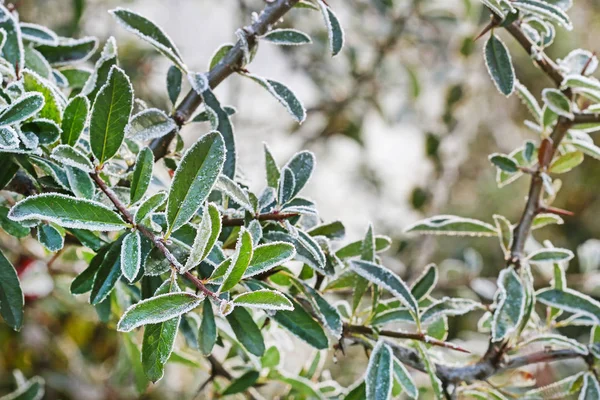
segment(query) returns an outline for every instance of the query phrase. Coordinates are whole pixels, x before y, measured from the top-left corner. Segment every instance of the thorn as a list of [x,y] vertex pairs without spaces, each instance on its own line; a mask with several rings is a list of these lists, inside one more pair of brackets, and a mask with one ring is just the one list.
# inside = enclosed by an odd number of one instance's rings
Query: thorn
[[497,26],[497,22],[495,20],[491,20],[484,28],[473,40],[474,41],[476,41],[484,35],[495,27]]
[[576,215],[573,212],[566,210],[558,208],[547,206],[543,207],[540,207],[539,212],[549,213],[558,215],[567,216],[572,216]]
[[582,70],[581,75],[585,75],[586,71],[591,63],[592,59],[596,56],[596,51],[594,51],[593,50],[592,55],[587,61]]

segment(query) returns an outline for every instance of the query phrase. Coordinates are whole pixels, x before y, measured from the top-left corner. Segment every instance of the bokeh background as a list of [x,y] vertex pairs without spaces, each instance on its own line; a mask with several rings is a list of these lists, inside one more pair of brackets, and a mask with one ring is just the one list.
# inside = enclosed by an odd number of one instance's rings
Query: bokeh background
[[[509,152],[527,139],[537,140],[535,133],[525,127],[526,112],[515,97],[506,99],[494,89],[485,69],[481,49],[483,41],[472,41],[490,17],[477,0],[328,0],[339,16],[346,31],[346,48],[332,60],[327,53],[327,37],[319,14],[308,12],[291,12],[281,25],[301,29],[313,37],[313,45],[289,48],[262,43],[249,71],[284,82],[298,94],[308,108],[308,118],[302,126],[295,125],[281,106],[255,83],[233,76],[216,89],[221,102],[239,108],[234,118],[241,167],[252,188],[264,185],[263,142],[267,142],[280,164],[298,150],[308,148],[317,154],[317,170],[305,193],[317,202],[323,219],[344,221],[349,241],[361,238],[369,222],[373,222],[378,233],[390,235],[394,241],[383,262],[410,282],[432,261],[441,266],[438,295],[478,296],[489,303],[495,289],[495,279],[505,260],[496,239],[476,238],[414,237],[402,233],[412,221],[437,214],[456,214],[492,222],[492,214],[503,214],[515,224],[519,218],[528,185],[527,177],[499,190],[495,182],[495,171],[487,159],[489,152]],[[27,376],[41,375],[46,381],[48,399],[136,399],[135,375],[130,369],[127,349],[113,328],[99,322],[94,309],[84,299],[71,297],[67,288],[74,275],[85,265],[76,249],[67,249],[57,258],[43,252],[35,242],[0,236],[0,248],[11,253],[21,268],[33,264],[22,277],[28,296],[25,327],[18,335],[0,323],[0,395],[9,392],[14,384],[11,371],[18,368]],[[234,30],[250,22],[252,12],[262,9],[264,0],[19,0],[14,3],[23,21],[45,24],[63,36],[98,36],[102,43],[111,35],[117,38],[121,64],[132,77],[137,96],[153,106],[169,109],[165,80],[168,62],[149,47],[119,27],[106,11],[117,6],[128,7],[148,17],[164,28],[178,45],[187,64],[194,70],[204,71],[213,52],[222,43],[235,41]],[[563,225],[550,227],[536,233],[536,239],[574,250],[586,243],[569,267],[570,285],[597,297],[600,293],[598,238],[600,234],[600,163],[587,158],[582,166],[562,176],[562,189],[554,205],[576,212]],[[548,52],[552,57],[562,57],[575,47],[597,50],[600,27],[600,1],[576,0],[571,15],[576,27],[572,33],[558,28],[558,39]],[[194,354],[196,364],[169,363],[165,379],[147,391],[142,398],[194,398],[197,388],[207,376],[208,366]],[[551,83],[531,62],[528,55],[500,31],[512,52],[517,76],[536,96]],[[350,349],[346,358],[325,357],[324,369],[344,385],[351,385],[367,365],[363,353]],[[453,319],[449,339],[468,342],[469,348],[484,351],[487,336],[475,333],[478,316]],[[299,368],[311,351],[290,341],[285,365],[291,369]],[[540,384],[551,382],[562,375],[560,369],[536,369],[532,371]],[[197,124],[186,127],[183,136],[189,144],[208,128]],[[535,277],[541,287],[549,281],[548,271],[538,270]],[[585,332],[573,330],[570,335],[585,337]]]

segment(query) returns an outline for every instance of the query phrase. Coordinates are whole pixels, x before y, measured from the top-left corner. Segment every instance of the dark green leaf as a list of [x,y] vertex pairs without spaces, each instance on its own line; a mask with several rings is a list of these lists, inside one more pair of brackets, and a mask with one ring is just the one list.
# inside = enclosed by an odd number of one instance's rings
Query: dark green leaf
[[494,82],[494,83],[499,91],[506,96],[509,96],[514,91],[515,81],[515,74],[510,54],[504,43],[493,34],[492,34],[486,43],[484,53],[487,69]]
[[23,321],[24,299],[19,280],[16,272],[13,266],[0,250],[0,314],[8,325],[15,330],[20,330]]
[[245,347],[247,351],[254,355],[259,357],[263,355],[265,350],[264,341],[260,330],[254,321],[250,313],[245,309],[241,307],[235,307],[231,313],[226,316],[226,318],[239,342]]

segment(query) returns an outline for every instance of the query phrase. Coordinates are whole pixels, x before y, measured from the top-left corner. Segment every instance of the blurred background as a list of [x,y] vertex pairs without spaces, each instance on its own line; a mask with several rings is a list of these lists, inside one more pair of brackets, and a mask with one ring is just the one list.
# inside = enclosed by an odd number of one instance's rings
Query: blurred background
[[[487,154],[497,151],[507,153],[529,139],[538,140],[522,121],[529,117],[515,96],[507,99],[496,91],[487,74],[481,51],[484,40],[472,41],[490,17],[477,0],[328,0],[346,30],[346,48],[332,60],[327,53],[327,36],[319,14],[308,12],[291,12],[280,26],[299,28],[313,38],[312,46],[282,47],[262,42],[249,71],[287,83],[304,102],[309,112],[306,122],[299,127],[266,91],[256,89],[255,83],[233,76],[216,89],[221,102],[239,108],[233,119],[236,129],[239,163],[252,189],[264,186],[263,142],[267,142],[280,164],[300,149],[310,149],[317,155],[317,170],[304,194],[316,201],[324,221],[341,220],[346,224],[348,241],[360,238],[372,220],[378,233],[392,236],[394,245],[386,254],[384,263],[410,282],[432,261],[440,265],[442,274],[436,296],[459,294],[492,303],[496,277],[505,260],[496,238],[411,237],[402,232],[412,221],[438,214],[454,214],[492,222],[492,214],[503,214],[515,224],[520,216],[529,182],[526,177],[499,190]],[[45,253],[34,241],[0,237],[1,246],[16,256],[28,296],[25,325],[19,336],[0,324],[0,395],[13,389],[12,370],[18,368],[27,376],[42,375],[46,380],[48,399],[71,399],[138,398],[127,350],[113,328],[99,322],[95,311],[84,299],[71,297],[67,289],[74,275],[85,266],[80,250],[68,249],[57,258]],[[129,7],[160,24],[174,40],[191,69],[203,72],[219,44],[235,41],[234,30],[251,22],[251,13],[263,8],[264,0],[21,0],[14,2],[22,20],[47,25],[62,36],[98,36],[102,43],[111,35],[118,39],[120,62],[133,80],[136,96],[157,107],[169,109],[165,80],[169,63],[154,50],[118,26],[106,11],[117,6]],[[569,269],[570,285],[595,296],[600,296],[600,280],[596,271],[600,260],[599,190],[600,163],[588,158],[582,166],[562,176],[563,187],[554,205],[576,212],[562,224],[536,232],[536,239],[574,250],[583,243]],[[557,40],[548,53],[553,57],[562,57],[577,46],[595,51],[600,30],[600,3],[596,0],[577,0],[570,14],[577,28],[571,33],[558,28]],[[209,367],[195,356],[200,367],[175,362],[167,366],[166,378],[146,392],[142,398],[193,398]],[[552,84],[513,41],[500,32],[512,52],[517,76],[539,98],[540,90]],[[343,385],[351,385],[363,372],[365,355],[351,349],[348,358],[357,362],[338,362],[330,356],[323,367]],[[451,320],[450,339],[468,342],[471,349],[484,352],[488,335],[475,333],[478,315]],[[189,144],[209,129],[200,123],[184,127],[183,136]],[[533,370],[540,385],[561,377],[561,370]],[[296,342],[289,344],[288,365],[296,366],[300,347]],[[550,271],[536,270],[536,283],[543,287],[550,280]],[[585,337],[584,330],[568,334]]]

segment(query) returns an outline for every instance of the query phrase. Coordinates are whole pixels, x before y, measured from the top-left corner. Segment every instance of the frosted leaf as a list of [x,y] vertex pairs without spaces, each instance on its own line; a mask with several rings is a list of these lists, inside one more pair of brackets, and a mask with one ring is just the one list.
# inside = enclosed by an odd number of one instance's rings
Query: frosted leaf
[[118,323],[117,330],[121,332],[128,332],[140,326],[150,324],[154,324],[166,321],[188,312],[196,308],[204,300],[204,296],[198,296],[191,293],[180,293],[168,293],[156,296],[139,302],[129,307],[125,312]]
[[278,189],[278,199],[280,204],[285,204],[289,202],[292,198],[295,190],[295,178],[293,172],[288,168],[284,168],[280,177]]
[[89,59],[96,51],[98,44],[97,38],[93,37],[85,37],[78,39],[64,38],[60,38],[58,45],[39,45],[36,48],[48,61],[52,66],[58,66],[69,65],[78,62],[83,62]]
[[48,251],[52,252],[56,252],[62,249],[64,245],[64,238],[61,234],[56,228],[49,224],[43,224],[38,227],[37,232],[37,239]]
[[91,162],[88,157],[75,148],[67,145],[58,145],[53,149],[51,154],[51,158],[63,164],[80,169],[87,172],[93,172],[94,168]]
[[431,382],[431,387],[434,393],[435,398],[439,400],[444,399],[442,384],[440,380],[436,374],[436,367],[429,355],[425,344],[421,342],[416,342],[417,348],[421,357],[422,362]]
[[20,129],[18,129],[17,132],[18,135],[20,140],[25,148],[32,150],[36,149],[39,145],[39,141],[38,136],[33,133],[34,132],[27,131],[23,131]]
[[572,50],[564,59],[558,59],[557,64],[564,75],[573,74],[583,74],[585,69],[585,75],[591,75],[598,68],[598,60],[595,54],[587,50],[581,49]]
[[583,153],[596,159],[600,159],[600,147],[596,146],[593,142],[589,142],[585,140],[577,139],[571,139],[566,141],[563,143],[572,145],[576,148]]
[[589,354],[588,347],[574,340],[561,335],[548,333],[549,334],[544,334],[538,335],[528,339],[519,345],[522,346],[526,346],[533,343],[541,343],[544,347],[557,346],[563,348],[567,348],[573,350],[581,355],[585,355]]
[[283,242],[273,242],[266,244],[262,244],[254,248],[253,255],[249,265],[242,278],[245,279],[258,275],[271,269],[277,266],[283,265],[286,262],[294,258],[296,254],[295,248],[291,244]]
[[24,50],[25,67],[34,71],[46,79],[54,81],[54,77],[52,68],[45,58],[35,49],[31,47],[27,46]]
[[123,275],[129,282],[133,282],[136,277],[137,276],[141,266],[141,239],[139,231],[136,230],[127,234],[123,240],[121,248],[121,255],[120,253],[121,262],[120,262]]
[[370,356],[364,379],[366,386],[366,398],[370,400],[386,400],[391,398],[393,382],[393,358],[391,349],[383,340],[379,340],[373,350]]
[[560,25],[561,26],[570,31],[573,27],[568,15],[560,8],[550,4],[548,2],[537,0],[517,0],[512,2],[513,7],[525,13],[530,13],[542,17]]
[[483,308],[482,303],[467,299],[445,297],[435,302],[424,310],[421,317],[423,322],[432,321],[442,316],[456,316],[463,315],[477,309]]
[[345,38],[344,32],[340,23],[336,15],[326,3],[322,0],[318,0],[317,3],[320,9],[323,16],[328,33],[329,41],[329,45],[332,56],[337,55],[341,50],[344,44]]
[[498,280],[499,293],[498,296],[498,305],[494,314],[492,325],[492,340],[496,342],[500,341],[507,337],[516,331],[520,324],[525,314],[526,298],[525,290],[521,281],[513,268],[509,267],[501,271]]
[[292,304],[284,295],[277,291],[266,289],[262,289],[256,291],[248,292],[238,295],[232,299],[232,303],[236,306],[239,306],[251,308],[256,308],[266,310],[286,310],[290,311],[294,309]]
[[541,264],[559,262],[566,262],[572,259],[574,256],[573,252],[567,249],[555,248],[543,248],[529,254],[527,258],[527,262],[531,264]]
[[440,215],[416,222],[405,229],[405,232],[414,232],[424,234],[459,236],[497,236],[496,228],[489,224],[478,220],[450,215]]
[[537,301],[546,305],[568,312],[582,315],[590,318],[598,324],[600,324],[600,302],[589,296],[571,289],[566,288],[562,290],[554,289],[548,288],[550,289],[544,289],[536,293],[536,297]]
[[516,92],[521,101],[527,108],[534,117],[537,122],[541,122],[542,118],[542,112],[541,108],[539,104],[535,98],[527,88],[526,86],[522,84],[517,80],[515,83]]
[[596,376],[591,372],[587,372],[584,377],[584,384],[581,390],[578,400],[593,400],[600,399],[600,384]]
[[173,131],[177,131],[178,129],[177,124],[162,110],[154,108],[150,108],[140,112],[132,117],[125,129],[127,137],[135,140],[144,141],[158,138],[166,135]]
[[134,224],[140,224],[147,216],[153,212],[163,204],[167,198],[166,192],[161,191],[144,200],[139,206],[136,211],[134,217]]
[[262,232],[262,227],[259,221],[255,220],[252,220],[248,225],[247,229],[250,233],[252,237],[253,243],[259,243],[262,238],[263,230]]
[[224,175],[220,175],[215,185],[214,189],[221,191],[250,213],[256,213],[251,203],[246,191],[234,181],[228,177]]
[[282,45],[291,46],[307,44],[313,43],[311,39],[307,34],[298,30],[292,29],[273,29],[260,38],[262,39],[275,44]]
[[42,170],[45,174],[53,178],[54,181],[64,189],[68,191],[69,187],[68,179],[64,170],[59,166],[55,163],[49,160],[39,157],[30,157],[29,161]]
[[48,193],[29,197],[19,202],[13,206],[8,216],[13,221],[20,221],[34,219],[39,219],[49,221],[66,228],[70,228],[103,231],[117,231],[122,229],[127,225],[114,211],[100,203],[89,200],[76,198],[60,194]]
[[207,257],[215,244],[221,232],[221,215],[216,206],[209,202],[204,208],[201,221],[198,227],[194,241],[183,271],[187,271],[194,267]]
[[238,38],[238,42],[237,42],[240,46],[242,50],[243,54],[241,67],[243,67],[251,62],[252,54],[246,35],[246,32],[242,29],[238,29],[235,33],[236,37]]
[[148,42],[184,72],[187,72],[187,68],[182,59],[178,49],[169,36],[158,26],[148,19],[130,10],[119,7],[109,11],[117,20],[122,27]]
[[232,289],[242,278],[249,265],[250,262],[253,255],[253,245],[250,233],[244,228],[240,231],[235,251],[223,277],[223,282],[219,287],[217,293],[221,293]]
[[286,86],[279,82],[251,74],[245,74],[243,75],[253,80],[261,85],[283,105],[291,116],[300,124],[306,119],[306,110],[304,106],[294,93]]
[[322,250],[309,235],[302,231],[298,231],[299,236],[298,237],[282,232],[264,232],[264,238],[271,242],[286,242],[294,245],[296,252],[295,258],[305,263],[310,267],[318,271],[327,275],[333,275],[333,271],[326,268],[326,259]]
[[487,69],[497,89],[506,96],[510,96],[514,90],[515,84],[515,74],[510,53],[502,41],[493,34],[492,34],[484,46],[484,57]]
[[62,94],[57,91],[52,83],[30,70],[25,69],[22,71],[23,77],[23,83],[25,91],[30,92],[36,92],[44,97],[44,102],[43,106],[39,112],[39,117],[51,120],[60,125],[63,114],[63,109],[65,105],[65,100]]
[[221,301],[219,305],[219,309],[220,315],[224,317],[229,315],[233,311],[235,306],[232,302],[228,301]]
[[0,150],[5,149],[18,149],[20,142],[19,137],[17,133],[13,128],[8,126],[0,128]]
[[26,93],[16,101],[4,109],[0,115],[0,125],[11,125],[26,120],[41,110],[44,106],[44,97],[37,93]]
[[3,38],[2,55],[14,68],[14,70],[22,69],[24,62],[24,51],[20,26],[18,22],[16,14],[11,13],[4,5],[0,5],[0,27],[3,31]]
[[66,166],[65,170],[70,188],[73,193],[77,197],[88,199],[93,199],[95,192],[95,185],[88,173],[77,168]]
[[505,217],[501,215],[494,215],[493,217],[499,234],[500,244],[505,255],[510,254],[510,250],[512,246],[514,233],[512,225],[509,220]]
[[513,158],[507,155],[498,153],[493,153],[488,157],[489,161],[493,164],[499,169],[507,173],[515,173],[519,171],[519,167],[517,161]]

